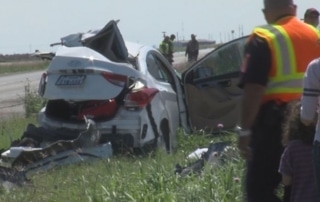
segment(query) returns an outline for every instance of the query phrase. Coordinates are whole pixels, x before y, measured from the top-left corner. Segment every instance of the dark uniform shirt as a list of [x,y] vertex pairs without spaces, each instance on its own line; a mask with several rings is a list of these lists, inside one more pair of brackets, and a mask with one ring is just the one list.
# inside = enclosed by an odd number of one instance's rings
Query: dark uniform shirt
[[244,59],[241,69],[242,67],[242,72],[241,79],[239,85],[239,87],[243,88],[245,83],[250,83],[259,84],[265,86],[267,85],[268,81],[269,74],[271,67],[271,55],[269,47],[267,41],[256,35],[253,35],[249,40],[245,47]]

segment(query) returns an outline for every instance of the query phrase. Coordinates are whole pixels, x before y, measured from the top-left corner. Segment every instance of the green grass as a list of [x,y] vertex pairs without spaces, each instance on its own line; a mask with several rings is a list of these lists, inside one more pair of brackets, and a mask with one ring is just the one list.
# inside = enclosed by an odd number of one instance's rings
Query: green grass
[[23,117],[20,115],[14,115],[14,114],[7,119],[1,119],[0,122],[0,149],[3,148],[7,148],[10,146],[11,140],[13,140],[17,139],[21,137],[29,122],[30,123],[36,123],[35,116],[34,116],[27,118]]
[[[2,189],[0,196],[0,201],[31,201],[35,202],[52,201],[75,201],[79,202],[86,201],[117,201],[121,202],[134,201],[144,202],[161,201],[201,201],[234,202],[241,201],[241,183],[233,178],[242,178],[243,168],[243,161],[238,156],[236,150],[227,158],[226,162],[213,168],[207,165],[201,175],[192,175],[182,178],[174,174],[174,169],[176,162],[184,166],[191,162],[186,159],[186,156],[197,148],[207,147],[211,141],[215,142],[220,141],[232,141],[234,146],[235,138],[233,134],[225,133],[213,136],[199,132],[193,135],[186,136],[179,132],[178,135],[179,146],[177,152],[173,154],[167,154],[158,150],[153,153],[146,155],[124,155],[114,156],[107,160],[102,160],[94,162],[87,162],[76,164],[54,169],[46,172],[42,172],[29,176],[33,183],[30,185],[20,188],[16,188],[9,191]],[[35,123],[35,117],[27,119],[18,117],[9,120],[0,122],[0,144],[1,148],[9,146],[10,142],[9,133],[14,138],[20,137],[25,129],[28,123]]]
[[44,70],[48,67],[49,61],[26,61],[24,62],[16,62],[0,63],[0,74],[7,74],[21,72],[28,72],[40,70]]

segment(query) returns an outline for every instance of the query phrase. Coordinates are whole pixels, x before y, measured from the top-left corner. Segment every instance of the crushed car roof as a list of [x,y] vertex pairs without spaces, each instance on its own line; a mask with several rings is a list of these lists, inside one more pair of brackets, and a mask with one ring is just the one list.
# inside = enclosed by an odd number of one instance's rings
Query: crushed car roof
[[78,33],[65,36],[61,38],[62,45],[69,47],[85,46],[90,48],[98,52],[106,57],[111,60],[117,62],[128,62],[128,51],[122,36],[119,29],[118,30],[117,21],[111,20],[101,29],[90,30],[85,33]]

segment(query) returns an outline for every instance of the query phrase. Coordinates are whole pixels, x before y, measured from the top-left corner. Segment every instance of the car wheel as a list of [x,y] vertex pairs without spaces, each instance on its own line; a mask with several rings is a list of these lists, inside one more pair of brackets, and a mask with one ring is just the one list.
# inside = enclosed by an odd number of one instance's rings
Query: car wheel
[[171,152],[170,137],[170,130],[169,123],[167,119],[166,119],[162,120],[162,121],[160,125],[160,130],[161,134],[159,138],[160,140],[160,144],[159,146],[164,149],[167,153],[169,153]]

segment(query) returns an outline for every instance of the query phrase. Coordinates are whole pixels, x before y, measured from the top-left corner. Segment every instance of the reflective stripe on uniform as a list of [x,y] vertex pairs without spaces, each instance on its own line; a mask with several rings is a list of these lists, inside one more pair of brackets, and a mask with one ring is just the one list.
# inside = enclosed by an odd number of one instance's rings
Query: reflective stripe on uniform
[[298,93],[302,91],[302,85],[301,80],[303,76],[303,73],[297,72],[297,67],[293,45],[290,38],[285,30],[281,26],[277,25],[267,25],[258,27],[253,31],[260,36],[260,34],[267,37],[268,43],[273,46],[276,65],[276,74],[269,78],[268,87],[266,90],[265,94],[280,93]]
[[302,92],[302,82],[301,78],[299,79],[288,79],[283,81],[277,82],[270,82],[266,91],[267,94],[273,92],[277,93],[282,92],[294,93],[298,93]]
[[292,43],[287,33],[281,26],[277,25],[266,25],[255,29],[264,34],[273,39],[272,42],[276,52],[275,53],[277,65],[277,72],[275,77],[280,77],[291,74],[295,74],[296,72],[296,65],[294,52]]

